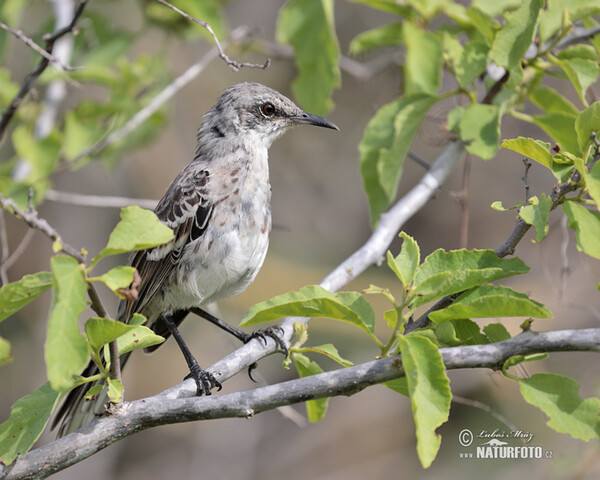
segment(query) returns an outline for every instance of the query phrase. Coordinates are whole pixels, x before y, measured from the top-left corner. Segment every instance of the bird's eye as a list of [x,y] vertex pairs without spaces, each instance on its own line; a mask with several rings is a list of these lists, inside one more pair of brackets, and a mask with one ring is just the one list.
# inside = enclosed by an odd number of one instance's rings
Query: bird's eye
[[261,111],[266,117],[273,116],[275,113],[275,108],[273,104],[268,102],[261,106]]

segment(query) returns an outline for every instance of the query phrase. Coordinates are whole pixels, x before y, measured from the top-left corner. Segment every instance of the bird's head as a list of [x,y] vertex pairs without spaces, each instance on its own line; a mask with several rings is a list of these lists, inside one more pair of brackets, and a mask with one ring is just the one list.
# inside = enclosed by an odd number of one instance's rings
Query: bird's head
[[207,117],[211,124],[217,128],[224,137],[232,134],[245,137],[249,141],[254,141],[262,143],[268,148],[274,140],[284,133],[290,127],[297,124],[306,124],[339,130],[335,124],[319,116],[305,112],[292,101],[277,91],[258,83],[245,82],[237,84],[227,89],[221,96],[217,104],[208,112]]

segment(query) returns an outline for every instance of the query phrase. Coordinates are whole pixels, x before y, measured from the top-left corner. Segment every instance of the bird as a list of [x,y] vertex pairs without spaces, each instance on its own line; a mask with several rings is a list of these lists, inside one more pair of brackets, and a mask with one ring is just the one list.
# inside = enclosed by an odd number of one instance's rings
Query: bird
[[[268,249],[271,226],[271,188],[269,178],[268,151],[273,142],[293,126],[303,124],[339,130],[335,124],[319,116],[305,112],[291,100],[277,91],[259,83],[245,82],[233,85],[224,91],[214,106],[204,115],[197,133],[197,146],[193,159],[173,180],[155,209],[156,217],[174,231],[174,239],[163,245],[133,253],[129,261],[139,275],[136,298],[121,300],[117,312],[117,321],[128,323],[135,312],[146,316],[145,325],[163,337],[173,336],[181,349],[197,388],[197,395],[210,395],[212,389],[222,387],[214,376],[200,367],[178,331],[178,326],[191,311],[246,342],[253,338],[266,341],[266,336],[273,337],[283,350],[287,348],[274,329],[247,334],[208,313],[201,307],[222,299],[241,294],[255,278],[263,263]],[[52,427],[59,425],[58,436],[63,436],[83,426],[105,409],[106,393],[86,401],[85,396],[94,383],[88,382],[70,391],[56,415]],[[91,360],[81,376],[89,377],[98,373],[98,368]],[[121,366],[125,366],[129,353],[121,356]],[[153,351],[158,345],[145,349]]]

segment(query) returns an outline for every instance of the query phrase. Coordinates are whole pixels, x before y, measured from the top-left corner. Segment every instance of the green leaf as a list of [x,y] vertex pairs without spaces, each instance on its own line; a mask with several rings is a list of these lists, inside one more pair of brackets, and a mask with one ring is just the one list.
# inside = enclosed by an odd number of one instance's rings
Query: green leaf
[[505,326],[499,323],[493,323],[483,327],[483,331],[488,338],[489,338],[492,343],[498,342],[510,339],[511,337],[510,333],[507,330]]
[[414,302],[416,306],[420,305],[436,298],[455,293],[486,283],[500,279],[528,272],[528,268],[520,259],[501,259],[491,250],[475,250],[469,251],[464,249],[446,252],[439,248],[428,256],[420,266],[417,271],[414,282],[415,293],[423,296]]
[[19,24],[22,17],[24,11],[28,5],[20,0],[4,0],[0,6],[0,15],[7,24],[15,26]]
[[110,289],[117,294],[121,298],[125,298],[117,292],[122,288],[127,288],[132,282],[136,269],[130,266],[118,266],[113,268],[106,273],[98,277],[89,278],[89,281],[99,281],[105,284]]
[[0,366],[11,361],[12,361],[12,357],[10,353],[10,343],[6,340],[4,338],[0,337]]
[[316,114],[322,115],[331,110],[333,103],[331,99],[332,91],[340,86],[340,73],[338,62],[340,53],[334,25],[334,0],[290,0],[281,8],[278,16],[276,37],[278,42],[291,45],[295,53],[295,61],[299,71],[297,78],[293,82],[292,88],[301,105],[308,110]]
[[[507,377],[517,381],[520,379],[508,374],[507,371],[509,368],[520,364],[526,362],[537,361],[545,359],[548,357],[548,353],[534,353],[536,354],[520,355],[514,355],[510,357],[503,363],[502,368],[502,373]],[[531,318],[530,321],[534,321]]]
[[402,29],[402,23],[391,23],[361,33],[354,38],[350,43],[349,50],[352,55],[357,55],[376,48],[387,46],[394,46],[399,45],[403,42]]
[[400,3],[396,0],[351,0],[355,3],[366,5],[372,8],[380,10],[398,15],[402,17],[409,17],[415,13],[411,6]]
[[586,166],[584,174],[584,178],[589,195],[593,199],[596,204],[596,208],[600,210],[600,163],[596,162],[588,172]]
[[[563,162],[561,154],[555,154],[551,149],[550,144],[542,141],[523,137],[519,137],[515,139],[508,139],[503,141],[501,147],[512,150],[529,158],[550,169],[557,179],[561,180],[572,167],[571,161],[566,164]],[[568,129],[568,121],[564,128]]]
[[361,171],[364,184],[369,200],[372,225],[377,223],[380,214],[387,210],[396,196],[398,183],[401,177],[403,166],[411,144],[424,118],[432,105],[436,102],[436,98],[426,94],[415,94],[394,101],[380,108],[366,126],[363,137],[359,145],[361,161]]
[[407,397],[410,397],[410,394],[408,386],[406,377],[401,377],[381,384],[390,389]]
[[167,226],[162,224],[154,212],[135,206],[130,206],[121,209],[121,220],[112,232],[107,245],[93,260],[91,264],[92,266],[105,256],[146,249],[161,245],[173,239],[174,235],[172,229]]
[[579,114],[579,110],[566,98],[554,89],[543,85],[539,85],[530,93],[529,100],[545,112],[555,112],[573,116],[574,118]]
[[547,5],[542,14],[539,31],[542,42],[545,42],[558,32],[563,23],[563,18],[565,10],[569,13],[569,20],[573,21],[587,18],[585,17],[600,13],[600,9],[597,0],[551,0]]
[[[0,104],[4,105],[8,105],[17,94],[19,90],[19,85],[11,80],[11,74],[10,70],[6,68],[0,67]],[[0,53],[1,55],[2,43],[2,39],[0,36]],[[21,2],[21,0],[16,1]]]
[[416,430],[418,456],[424,468],[428,468],[435,458],[441,443],[441,436],[436,433],[436,429],[448,420],[451,398],[451,392],[443,361],[438,349],[431,341],[424,337],[416,335],[398,336],[402,362],[406,376]]
[[539,243],[545,238],[548,233],[548,217],[552,204],[552,199],[544,193],[542,193],[540,198],[533,197],[529,200],[531,204],[522,208],[519,213],[519,215],[525,222],[534,227],[536,234],[535,243]]
[[551,312],[539,302],[529,299],[527,295],[503,286],[484,285],[472,289],[458,297],[453,304],[446,308],[429,313],[429,318],[436,323],[453,319],[478,318],[503,317],[526,316],[537,318],[548,318],[552,316]]
[[[323,373],[323,371],[317,363],[310,360],[304,355],[297,353],[290,353],[300,376],[301,377],[305,377],[321,373]],[[311,422],[318,422],[324,417],[327,410],[329,399],[328,397],[319,399],[306,401],[306,405],[308,420]]]
[[447,6],[448,2],[445,0],[408,0],[407,2],[416,10],[426,19],[429,20],[439,13],[444,11]]
[[485,11],[485,6],[492,2],[486,2],[479,5],[473,5],[467,8],[466,13],[473,26],[479,33],[487,45],[491,46],[495,36],[496,32],[500,29],[500,25],[493,17],[497,15],[497,13],[491,14]]
[[435,334],[437,341],[442,347],[455,346],[461,345],[462,341],[457,337],[453,322],[449,321],[443,321],[435,326]]
[[586,152],[592,143],[592,134],[595,133],[600,137],[600,102],[596,102],[580,113],[575,122],[575,128],[577,135],[577,140],[582,152]]
[[12,407],[10,417],[0,425],[0,463],[9,466],[19,456],[25,454],[35,443],[45,428],[49,418],[60,399],[61,395],[50,387],[49,383],[46,383],[30,394],[16,401]]
[[88,354],[86,340],[79,330],[78,321],[79,317],[87,305],[86,298],[87,287],[82,268],[75,259],[61,255],[51,258],[51,263],[53,275],[53,288],[54,292],[48,325],[48,332],[45,347],[45,356],[48,378],[53,389],[62,393],[72,388],[74,381],[74,376],[79,374],[84,367],[88,359]]
[[340,364],[345,367],[352,366],[353,362],[350,361],[341,357],[336,347],[332,344],[325,344],[320,346],[310,347],[304,347],[301,352],[312,352],[321,354],[326,356]]
[[587,46],[576,46],[570,48],[563,52],[556,58],[549,54],[549,59],[556,65],[561,68],[569,80],[573,85],[582,103],[587,107],[586,93],[589,86],[597,80],[600,70],[597,57],[592,59],[577,57],[569,55],[569,49],[576,48],[579,52],[581,47],[585,47],[589,48],[595,57],[595,53],[591,47]]
[[119,354],[122,355],[136,349],[147,348],[161,343],[165,341],[163,337],[155,334],[150,328],[142,325],[135,325],[134,327],[119,337],[117,341],[118,345]]
[[476,103],[468,106],[465,110],[458,127],[460,138],[467,144],[466,149],[470,152],[486,160],[493,158],[498,150],[500,135],[500,131],[501,111],[499,106],[495,105],[487,105]]
[[71,110],[65,116],[65,121],[63,147],[64,155],[69,159],[75,158],[79,154],[97,142],[102,135],[102,131],[97,123],[88,121],[77,115],[76,111]]
[[567,201],[562,206],[563,212],[567,215],[569,227],[575,230],[575,234],[577,249],[595,258],[600,259],[600,242],[597,240],[600,239],[600,214],[573,202]]
[[507,87],[512,87],[516,85],[521,81],[523,74],[521,63],[524,55],[533,41],[539,20],[540,13],[544,5],[544,0],[524,0],[518,9],[504,15],[505,19],[504,25],[496,34],[492,45],[491,54],[491,58],[497,65],[505,67],[511,74],[507,83]]
[[128,323],[131,325],[143,325],[146,321],[147,320],[145,316],[141,314],[135,312]]
[[541,409],[549,418],[547,425],[558,432],[568,434],[575,438],[588,442],[592,438],[600,438],[600,399],[594,397],[583,399],[579,396],[579,383],[568,377],[545,373],[538,373],[529,378],[519,379],[522,396],[527,402]]
[[323,317],[345,321],[358,327],[370,333],[374,331],[375,314],[371,306],[362,295],[356,292],[344,292],[332,293],[319,286],[306,286],[296,292],[291,292],[276,296],[266,301],[257,304],[250,308],[240,323],[243,326],[266,322],[288,316]]
[[503,148],[512,150],[525,156],[533,160],[550,169],[552,169],[553,161],[552,155],[550,152],[550,144],[542,141],[524,137],[520,137],[513,139],[507,139],[502,142],[501,147]]
[[387,255],[388,265],[400,280],[405,287],[411,284],[414,278],[415,274],[420,262],[420,252],[419,247],[415,240],[404,232],[400,232],[400,236],[403,240],[402,248],[399,254],[395,259],[389,250]]
[[406,47],[406,56],[404,66],[404,82],[406,95],[410,95],[418,93],[423,93],[431,95],[435,95],[438,91],[441,84],[442,68],[442,47],[441,42],[437,36],[418,27],[414,24],[406,21],[403,25],[403,31],[404,43]]
[[89,401],[95,399],[102,391],[105,387],[105,385],[103,384],[97,384],[90,387],[90,388],[87,392],[84,398]]
[[394,329],[396,327],[398,320],[398,311],[394,308],[395,309],[388,310],[384,312],[384,319],[386,323],[390,329]]
[[[36,191],[36,200],[40,199],[43,193],[50,185],[49,179],[55,168],[58,162],[61,145],[60,139],[55,131],[43,139],[38,139],[34,138],[33,133],[23,123],[15,128],[12,135],[13,146],[20,158],[26,161],[30,167],[30,172],[26,180],[27,185],[31,185]],[[20,205],[24,207],[27,205]]]
[[[542,115],[537,115],[532,117],[535,124],[550,136],[559,145],[561,149],[576,155],[581,155],[581,151],[576,140],[575,123],[576,118],[570,113],[556,112],[548,112]],[[557,174],[553,169],[553,173],[557,176]]]
[[453,62],[453,67],[456,75],[456,79],[460,86],[464,88],[471,84],[476,78],[484,72],[487,65],[487,56],[489,52],[489,46],[483,43],[473,42],[468,42],[464,47],[460,55],[455,58]]
[[112,403],[118,403],[122,400],[124,388],[120,379],[107,378],[107,395],[109,399]]
[[49,288],[52,284],[52,274],[49,272],[38,272],[38,273],[24,276],[19,280],[5,285],[0,288],[0,322],[22,308]]
[[95,317],[87,320],[84,326],[85,331],[89,344],[93,351],[97,353],[105,345],[137,327],[120,322],[107,318],[101,318]]
[[469,319],[450,320],[450,322],[453,326],[456,338],[459,339],[460,345],[473,345],[486,344],[490,343],[489,339],[481,333],[479,326],[476,323]]

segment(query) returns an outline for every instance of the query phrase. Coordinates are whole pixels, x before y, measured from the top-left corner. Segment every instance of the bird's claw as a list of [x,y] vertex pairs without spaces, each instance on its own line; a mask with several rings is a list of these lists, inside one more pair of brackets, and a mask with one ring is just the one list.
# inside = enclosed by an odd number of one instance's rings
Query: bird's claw
[[198,367],[199,368],[191,368],[190,373],[184,379],[193,378],[195,382],[197,387],[196,396],[211,395],[211,390],[216,387],[219,392],[222,388],[221,383],[215,378],[213,374],[209,372]]
[[279,326],[273,326],[268,328],[264,329],[257,330],[250,334],[245,338],[244,343],[248,343],[251,339],[256,339],[260,342],[265,346],[267,342],[267,336],[273,339],[280,350],[282,350],[286,357],[288,356],[289,350],[287,345],[283,337],[284,330]]

